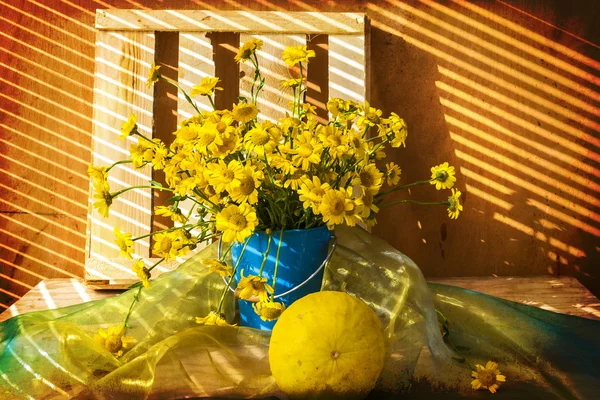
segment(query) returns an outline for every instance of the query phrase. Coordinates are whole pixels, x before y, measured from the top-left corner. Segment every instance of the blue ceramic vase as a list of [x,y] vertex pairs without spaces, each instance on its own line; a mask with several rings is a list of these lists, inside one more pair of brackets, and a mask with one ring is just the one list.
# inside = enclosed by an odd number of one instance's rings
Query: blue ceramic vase
[[[285,230],[282,235],[278,272],[275,290],[275,295],[281,294],[295,288],[313,274],[327,258],[331,233],[326,226],[308,229]],[[236,281],[240,282],[242,269],[245,276],[250,275],[258,275],[264,255],[267,251],[269,237],[264,230],[253,234],[240,261],[235,277]],[[253,303],[243,300],[238,300],[240,315],[240,325],[265,330],[271,330],[277,321],[263,321],[260,316],[256,314],[252,307]],[[320,291],[323,277],[324,268],[303,286],[275,300],[282,302],[287,307],[300,298],[308,294]],[[277,251],[279,244],[280,231],[273,231],[272,240],[267,260],[263,270],[263,277],[268,277],[268,282],[271,286]],[[237,264],[244,243],[235,243],[231,250],[233,265]]]

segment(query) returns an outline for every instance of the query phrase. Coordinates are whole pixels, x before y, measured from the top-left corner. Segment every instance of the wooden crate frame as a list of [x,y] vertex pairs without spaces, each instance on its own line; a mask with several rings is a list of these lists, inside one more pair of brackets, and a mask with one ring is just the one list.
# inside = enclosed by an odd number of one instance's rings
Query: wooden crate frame
[[[216,93],[215,101],[217,108],[229,108],[247,88],[253,70],[250,65],[237,65],[233,59],[239,45],[251,36],[259,36],[265,43],[260,53],[262,70],[268,81],[259,100],[260,117],[275,120],[284,115],[282,110],[287,108],[287,99],[278,86],[288,71],[279,59],[285,45],[305,44],[317,54],[308,67],[307,101],[317,106],[319,119],[327,120],[326,103],[329,97],[341,97],[359,101],[368,100],[370,88],[369,53],[370,45],[369,22],[364,14],[348,13],[281,12],[171,10],[149,11],[116,9],[96,11],[97,39],[96,43],[92,161],[94,165],[108,165],[118,160],[128,158],[128,147],[138,140],[132,137],[120,142],[120,127],[130,113],[137,114],[139,128],[142,133],[169,143],[178,122],[190,116],[194,110],[172,86],[161,82],[148,89],[146,85],[147,74],[152,63],[160,65],[162,74],[176,81],[187,91],[205,75],[218,76],[225,90]],[[98,289],[125,287],[137,280],[131,269],[131,260],[119,259],[112,227],[118,227],[136,237],[167,226],[171,222],[151,215],[151,210],[167,198],[162,192],[154,193],[147,189],[136,189],[117,198],[111,207],[109,218],[103,220],[92,206],[93,200],[90,196],[86,250],[86,283]],[[127,164],[117,166],[108,174],[112,192],[128,186],[147,184],[149,179],[160,180],[162,172],[154,172],[147,166],[138,171]],[[134,254],[150,265],[159,260],[151,257],[151,241],[147,238],[134,243]],[[179,259],[156,267],[159,274],[174,268],[183,260]],[[196,101],[201,109],[210,109],[205,97]]]

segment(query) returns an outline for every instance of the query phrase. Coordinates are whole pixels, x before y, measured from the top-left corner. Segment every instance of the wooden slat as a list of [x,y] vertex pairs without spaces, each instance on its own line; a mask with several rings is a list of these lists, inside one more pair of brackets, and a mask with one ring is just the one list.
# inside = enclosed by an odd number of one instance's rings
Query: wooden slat
[[[285,64],[281,59],[283,51],[286,46],[306,45],[306,35],[255,35],[241,34],[240,39],[242,43],[254,37],[263,40],[263,46],[258,52],[258,60],[262,76],[266,79],[265,84],[258,98],[259,120],[269,120],[275,122],[284,117],[286,112],[290,113],[290,103],[292,99],[292,89],[283,88],[282,81],[299,76],[298,71]],[[246,97],[250,102],[250,90],[254,75],[254,68],[250,62],[245,62],[240,67],[242,78],[240,84],[240,95]]]
[[341,98],[356,101],[363,104],[365,97],[365,36],[362,34],[345,36],[333,35],[329,35],[329,96],[332,98]]
[[328,112],[326,106],[329,96],[329,76],[328,69],[329,65],[328,48],[328,36],[319,34],[317,35],[308,35],[307,42],[308,49],[315,51],[315,57],[310,62],[310,72],[307,77],[308,83],[306,97],[306,101],[316,107],[318,120],[321,124],[326,124],[328,120]]
[[[97,37],[94,100],[93,151],[93,164],[98,165],[109,165],[116,161],[129,158],[129,146],[139,139],[131,137],[124,141],[120,140],[120,127],[130,113],[137,114],[138,126],[140,131],[148,136],[152,136],[152,118],[153,102],[152,89],[146,88],[146,81],[150,65],[154,59],[154,34],[141,32],[99,32]],[[137,190],[127,192],[114,201],[110,209],[110,216],[106,219],[102,218],[95,209],[91,211],[88,224],[89,238],[89,257],[114,258],[120,255],[114,243],[113,227],[118,227],[125,232],[131,232],[134,237],[149,233],[151,200],[149,190]],[[151,175],[150,167],[135,171],[129,163],[112,168],[109,175],[109,182],[113,192],[130,186],[147,185]],[[135,254],[142,257],[149,257],[148,240],[138,240],[134,246]]]
[[355,13],[270,12],[244,11],[222,11],[216,12],[200,10],[136,10],[113,9],[109,10],[97,10],[96,17],[96,28],[100,30],[133,30],[152,31],[237,32],[293,34],[318,33],[339,35],[346,34],[362,34],[364,30],[364,15]]
[[239,89],[239,75],[240,69],[239,65],[234,59],[240,44],[240,34],[231,32],[214,32],[209,35],[213,48],[213,58],[215,66],[215,76],[219,77],[221,81],[218,85],[224,89],[215,93],[215,105],[217,109],[231,109],[233,104],[238,103]]
[[[178,80],[181,87],[189,94],[193,85],[200,84],[202,78],[208,76],[213,77],[215,74],[212,44],[206,33],[181,33],[179,39],[179,75]],[[178,101],[179,101],[178,111],[179,117],[179,122],[192,116],[197,113],[193,107],[188,103],[183,95],[179,93]],[[206,97],[202,96],[193,99],[200,110],[212,111],[212,107]]]

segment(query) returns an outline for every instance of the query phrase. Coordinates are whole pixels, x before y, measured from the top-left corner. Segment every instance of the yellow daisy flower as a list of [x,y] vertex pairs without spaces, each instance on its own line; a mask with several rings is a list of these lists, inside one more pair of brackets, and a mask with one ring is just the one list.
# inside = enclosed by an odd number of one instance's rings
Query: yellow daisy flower
[[348,144],[348,136],[344,134],[344,131],[340,129],[333,124],[330,124],[325,127],[320,126],[318,130],[319,134],[319,138],[325,147],[327,147],[329,154],[333,157],[340,159],[347,154],[349,149]]
[[118,326],[112,326],[105,330],[100,328],[93,338],[99,343],[104,346],[104,348],[116,357],[120,357],[123,353],[123,350],[129,347],[129,345],[135,342],[134,337],[124,337],[124,328],[123,324]]
[[223,277],[229,277],[233,275],[232,267],[227,265],[226,263],[217,259],[202,259],[202,263],[209,266],[209,271],[216,273]]
[[369,192],[373,194],[377,193],[380,189],[383,183],[383,173],[378,169],[374,163],[372,163],[367,165],[357,174],[352,181],[352,185],[360,185],[363,190],[363,193]]
[[118,227],[114,227],[114,232],[116,236],[115,242],[120,250],[120,256],[127,258],[132,259],[133,248],[132,233],[122,233]]
[[362,217],[367,218],[373,213],[377,213],[379,211],[379,207],[373,203],[374,198],[372,194],[368,192],[364,194],[363,195],[358,201],[362,206],[362,210],[360,214]]
[[216,215],[216,229],[223,233],[223,240],[226,242],[231,242],[236,241],[241,242],[253,233],[255,228],[258,224],[258,219],[254,208],[247,204],[241,204],[240,206],[234,205],[229,205]]
[[496,393],[500,382],[506,382],[506,377],[500,373],[497,363],[490,361],[489,360],[485,367],[478,364],[476,366],[477,371],[472,371],[472,377],[475,378],[472,382],[472,388],[476,390],[483,389],[487,389],[492,393]]
[[[268,161],[271,166],[280,170],[283,174],[287,175],[292,174],[298,169],[292,165],[292,161],[283,155],[278,154],[274,154],[269,157]],[[281,152],[284,153],[284,151]],[[281,150],[281,145],[280,148]]]
[[362,221],[361,215],[363,211],[363,203],[358,199],[353,199],[352,196],[353,188],[350,187],[346,189],[347,195],[345,202],[345,207],[344,220],[347,226],[355,226],[358,221]]
[[107,180],[108,174],[106,171],[107,168],[104,166],[99,167],[92,164],[90,164],[87,171],[89,176],[91,177],[93,185],[103,185]]
[[283,60],[287,65],[292,66],[296,65],[302,62],[306,64],[309,62],[309,58],[317,56],[313,50],[307,50],[307,46],[300,45],[298,46],[287,46],[283,52],[282,57]]
[[312,180],[307,177],[303,177],[303,179],[299,190],[298,188],[299,200],[302,202],[305,209],[311,207],[315,215],[320,214],[319,208],[323,197],[330,188],[329,183],[321,183],[321,182],[318,176],[313,176]]
[[207,154],[209,151],[214,153],[214,152],[218,151],[218,146],[223,144],[223,142],[218,131],[216,123],[208,122],[201,126],[197,125],[192,129],[197,129],[198,135],[195,142],[195,148],[203,154]]
[[176,142],[188,142],[197,139],[199,131],[201,125],[196,123],[191,123],[184,125],[172,134],[176,135]]
[[253,275],[249,275],[244,278],[243,269],[241,272],[241,279],[235,291],[235,296],[240,299],[255,302],[257,301],[264,302],[268,301],[269,293],[273,293],[274,289],[267,283],[267,278],[264,278]]
[[233,106],[232,114],[234,119],[242,123],[246,123],[251,121],[257,117],[259,111],[255,105],[248,103],[238,103]]
[[212,96],[215,90],[224,90],[220,87],[216,86],[220,80],[216,77],[211,77],[207,76],[202,79],[200,85],[194,85],[190,91],[190,97],[201,96]]
[[396,185],[399,181],[400,180],[401,170],[398,165],[393,162],[386,164],[386,171],[385,176],[387,185],[392,186]]
[[456,181],[455,168],[449,165],[447,161],[442,164],[438,165],[431,168],[431,180],[430,184],[435,185],[437,190],[445,189],[449,189],[453,187]]
[[232,327],[236,325],[227,324],[224,314],[218,314],[214,311],[212,311],[205,317],[195,317],[195,321],[200,325],[209,325],[224,326],[228,326]]
[[153,141],[155,144],[153,151],[153,156],[151,162],[154,170],[161,170],[165,168],[167,159],[166,159],[169,154],[169,150],[161,140],[157,138],[153,139]]
[[127,137],[129,136],[136,130],[137,118],[135,114],[131,113],[129,116],[127,121],[122,124],[121,129],[121,134],[120,138],[123,140]]
[[147,85],[148,88],[152,87],[152,85],[158,81],[160,77],[160,73],[157,71],[161,68],[160,66],[156,66],[155,63],[152,63],[151,67],[148,74]]
[[264,154],[272,154],[277,146],[278,136],[274,137],[265,127],[264,124],[256,123],[252,129],[247,132],[244,138],[244,145],[247,151],[256,153],[261,158],[263,158]]
[[282,84],[282,86],[286,88],[295,88],[301,85],[302,81],[300,78],[292,78],[281,82],[283,83]]
[[229,192],[232,186],[239,183],[239,179],[243,177],[243,166],[239,161],[233,160],[226,164],[221,158],[216,162],[214,162],[207,165],[207,175],[209,183],[213,186],[217,193],[220,193],[226,190]]
[[217,144],[215,149],[213,151],[213,155],[219,157],[223,158],[230,154],[240,150],[241,139],[236,129],[232,127],[228,127],[221,135],[222,144]]
[[169,206],[156,206],[155,209],[155,215],[166,217],[170,218],[172,221],[177,222],[184,223],[187,221],[187,217],[183,215],[180,209],[175,207]]
[[286,188],[291,187],[292,189],[297,191],[300,187],[301,184],[303,180],[306,176],[306,171],[305,171],[301,169],[296,169],[292,174],[287,177],[283,183],[283,187]]
[[253,38],[243,43],[243,44],[238,50],[238,51],[234,58],[236,62],[240,63],[250,59],[253,54],[262,47],[263,41],[259,39]]
[[389,118],[385,119],[384,123],[388,124],[390,132],[393,136],[391,140],[391,146],[396,148],[402,146],[407,147],[405,142],[408,134],[407,130],[407,126],[404,120],[396,114],[392,112]]
[[382,122],[381,120],[382,110],[371,107],[369,103],[365,100],[364,109],[364,114],[359,117],[357,124],[363,131],[367,126],[370,127],[380,124]]
[[323,197],[319,210],[323,216],[323,222],[327,223],[331,228],[333,225],[344,224],[346,211],[352,211],[353,205],[347,202],[348,196],[347,192],[344,190],[329,189]]
[[179,240],[178,233],[174,232],[168,232],[164,233],[159,233],[153,236],[154,242],[153,252],[165,258],[165,262],[175,258],[181,254],[182,254],[186,251],[183,247],[183,243]]
[[342,112],[348,111],[349,109],[349,103],[346,101],[342,99],[338,98],[331,98],[327,103],[326,107],[329,112],[330,112],[333,118],[335,118]]
[[143,260],[141,259],[137,259],[139,260],[134,261],[132,265],[132,270],[138,277],[141,281],[144,288],[148,288],[150,287],[149,278],[151,277],[151,273],[145,265]]
[[263,321],[273,321],[278,319],[285,309],[285,305],[281,302],[266,301],[266,302],[261,301],[253,304],[253,308],[256,314],[260,316]]
[[461,196],[461,192],[453,188],[454,189],[451,189],[452,194],[448,199],[448,214],[451,219],[457,219],[459,215],[459,213],[463,210],[463,206],[460,204],[459,197]]
[[257,189],[260,185],[264,175],[248,165],[243,167],[238,177],[230,186],[229,192],[231,199],[237,203],[242,203],[247,202],[250,204],[256,204],[258,201],[258,193]]
[[139,168],[143,167],[146,163],[151,162],[154,156],[154,153],[152,147],[154,145],[144,139],[138,142],[137,144],[133,143],[131,144],[129,149],[134,168]]
[[308,130],[299,135],[295,143],[298,146],[293,150],[289,152],[294,155],[292,159],[294,165],[303,169],[304,170],[308,170],[310,164],[318,164],[321,160],[320,156],[323,148],[323,145],[316,140]]
[[104,181],[93,184],[94,190],[94,194],[93,196],[95,200],[92,206],[105,218],[107,218],[109,214],[109,208],[112,203],[113,198],[110,192],[110,188],[108,182]]

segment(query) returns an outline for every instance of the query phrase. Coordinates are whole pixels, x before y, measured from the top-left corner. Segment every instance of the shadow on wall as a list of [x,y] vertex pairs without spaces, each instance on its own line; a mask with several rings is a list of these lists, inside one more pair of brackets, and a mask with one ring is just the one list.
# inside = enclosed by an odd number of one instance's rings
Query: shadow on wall
[[[600,291],[597,268],[600,263],[600,53],[597,21],[599,7],[591,11],[584,0],[573,2],[520,0],[507,3],[500,1],[354,1],[324,2],[320,1],[228,0],[222,7],[242,10],[367,12],[372,22],[372,103],[387,113],[394,111],[406,119],[409,126],[408,148],[396,151],[389,159],[402,165],[404,183],[428,178],[430,166],[446,161],[457,167],[465,210],[458,221],[449,221],[443,208],[425,208],[408,205],[382,210],[375,232],[415,260],[427,276],[574,274],[598,295]],[[51,6],[35,0],[0,0],[0,181],[0,307],[4,309],[43,278],[83,276],[88,187],[87,168],[90,158],[95,42],[94,17],[96,8],[164,8],[170,5],[147,0],[53,1]],[[410,198],[431,201],[445,198],[448,192],[437,192],[431,187],[419,187],[390,199]],[[214,2],[192,0],[178,2],[177,8],[215,9]],[[537,17],[559,24],[568,32],[549,25]]]
[[[600,291],[597,267],[600,263],[600,91],[600,67],[598,47],[545,24],[502,3],[444,2],[423,1],[406,3],[390,0],[382,4],[370,4],[367,9],[373,21],[373,42],[379,44],[379,50],[372,53],[374,84],[373,103],[406,117],[409,128],[408,148],[397,151],[394,158],[403,168],[404,183],[429,178],[429,167],[447,161],[457,167],[465,210],[457,222],[445,219],[445,210],[408,205],[381,211],[375,232],[415,260],[427,276],[573,274],[598,295]],[[433,201],[447,196],[429,187],[418,187],[389,200],[404,198]],[[590,56],[551,40],[549,36],[563,38],[587,51]]]

